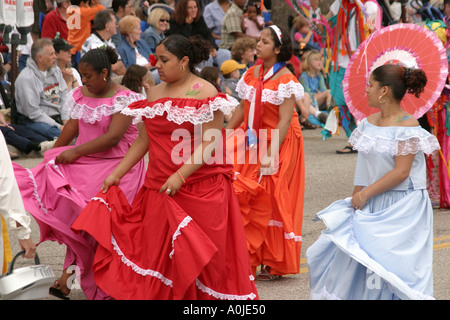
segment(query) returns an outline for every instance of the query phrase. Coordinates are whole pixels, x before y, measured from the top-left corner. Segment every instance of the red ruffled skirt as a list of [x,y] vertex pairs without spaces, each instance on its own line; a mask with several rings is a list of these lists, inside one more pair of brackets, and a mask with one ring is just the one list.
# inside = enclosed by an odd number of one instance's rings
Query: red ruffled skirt
[[72,226],[73,230],[89,232],[97,241],[98,245],[93,265],[95,282],[114,299],[140,300],[145,299],[257,299],[258,297],[251,270],[239,205],[231,182],[225,175],[216,175],[192,184],[184,185],[175,196],[170,197],[146,186],[142,187],[131,207],[119,187],[112,186],[106,194],[100,193],[91,201],[79,216]]

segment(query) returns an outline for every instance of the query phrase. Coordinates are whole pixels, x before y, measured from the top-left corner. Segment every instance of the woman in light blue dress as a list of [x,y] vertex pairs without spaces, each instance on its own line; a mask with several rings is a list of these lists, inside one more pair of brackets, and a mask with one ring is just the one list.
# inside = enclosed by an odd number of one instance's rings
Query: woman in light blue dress
[[400,102],[406,92],[419,96],[426,84],[426,75],[422,70],[405,68],[399,65],[389,64],[376,68],[371,75],[367,92],[369,105],[381,110],[362,121],[352,134],[349,141],[358,154],[354,182],[355,186],[353,196],[346,199],[337,201],[317,214],[327,227],[316,242],[307,251],[307,258],[310,275],[311,299],[373,300],[414,299],[433,299],[432,255],[433,251],[433,214],[432,207],[426,188],[426,166],[424,153],[429,154],[440,147],[436,138],[420,127],[416,119],[401,109]]

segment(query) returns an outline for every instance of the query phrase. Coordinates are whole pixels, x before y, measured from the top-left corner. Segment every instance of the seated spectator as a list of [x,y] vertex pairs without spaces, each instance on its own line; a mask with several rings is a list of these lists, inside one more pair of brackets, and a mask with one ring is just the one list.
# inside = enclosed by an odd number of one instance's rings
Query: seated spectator
[[240,101],[240,99],[237,92],[236,91],[236,86],[238,82],[241,77],[240,71],[238,70],[246,68],[246,64],[240,64],[236,61],[231,59],[224,62],[221,67],[220,70],[221,71],[224,78],[223,85],[230,89],[231,91],[231,96]]
[[200,37],[200,38],[208,41],[212,47],[212,50],[210,54],[210,59],[203,66],[208,66],[216,65],[219,67],[225,60],[229,60],[231,57],[229,50],[223,49],[219,49],[215,42],[215,40],[203,17],[200,12],[197,0],[178,0],[170,21],[170,28],[166,35],[175,34],[179,34],[188,38],[193,37]]
[[[220,71],[217,67],[213,66],[207,66],[202,69],[200,73],[200,77],[204,79],[216,87],[217,91],[220,92],[225,93],[231,96],[232,95],[232,91],[222,83]],[[231,120],[233,113],[232,111],[231,113],[224,115],[224,120],[225,124],[224,126]]]
[[148,59],[150,54],[152,53],[148,46],[141,38],[140,19],[135,16],[124,16],[119,22],[119,30],[123,37],[123,41],[119,45],[117,49],[121,57],[125,67],[126,68],[134,64],[146,67],[148,70],[152,69]]
[[246,35],[258,39],[261,33],[261,32],[265,25],[264,20],[257,5],[253,2],[249,2],[246,7],[245,12],[246,14],[243,15],[242,24],[242,30]]
[[324,63],[323,61],[323,57],[320,52],[316,50],[306,52],[303,58],[303,71],[299,77],[299,81],[304,88],[305,92],[310,94],[312,100],[311,102],[315,108],[322,110],[326,110],[330,107],[332,98],[330,93],[330,89],[328,89],[325,82],[325,78],[322,72]]
[[19,115],[19,124],[25,125],[36,132],[51,140],[59,136],[65,123],[69,118],[69,114],[63,107],[68,95],[67,86],[60,69],[55,65],[56,61],[56,56],[52,41],[46,38],[35,40],[32,46],[31,51],[31,59],[28,58],[27,67],[22,70],[16,80],[15,85],[15,96],[17,111]]
[[243,32],[242,27],[242,19],[244,11],[243,11],[246,0],[233,0],[233,3],[227,11],[222,22],[221,37],[221,42],[219,46],[221,48],[230,50],[235,41],[239,38],[248,36]]
[[244,74],[247,69],[254,65],[255,62],[256,48],[257,41],[255,39],[248,37],[243,37],[237,39],[233,45],[231,51],[232,58],[239,63],[247,66],[243,69],[239,69],[241,76]]
[[122,79],[121,84],[131,90],[137,93],[141,93],[145,97],[147,97],[150,89],[155,85],[153,79],[152,73],[145,67],[134,64],[127,69],[127,71]]
[[[48,141],[49,140],[45,137],[23,125],[13,124],[7,122],[3,114],[0,111],[0,129],[6,141],[6,143],[16,148],[23,153],[28,154],[32,151],[38,151],[42,156],[44,152],[52,148],[56,140]],[[19,155],[11,154],[10,152],[11,158],[15,158]]]
[[[135,12],[134,12],[132,0],[113,0],[112,3],[112,9],[116,18],[117,22],[120,22],[121,19],[126,16],[131,15],[135,16]],[[117,25],[116,30],[116,34],[112,35],[111,39],[117,49],[118,45],[122,42],[122,36],[118,27]]]
[[75,46],[71,49],[72,57],[72,65],[75,66],[76,64],[77,52],[79,53],[82,47],[86,40],[91,34],[91,22],[94,18],[97,12],[101,10],[105,9],[105,7],[99,4],[92,6],[89,5],[89,0],[71,0],[72,6],[78,6],[79,10],[68,10],[68,19],[70,19],[72,15],[79,15],[79,18],[75,17],[72,21],[79,21],[81,25],[68,25],[68,35],[67,40],[69,44]]
[[217,45],[219,45],[221,41],[221,34],[222,22],[225,15],[231,4],[228,0],[216,0],[206,5],[204,10],[203,15],[205,22],[210,29]]
[[[94,21],[94,27],[95,31],[88,37],[82,47],[81,52],[81,57],[88,51],[92,49],[104,47],[111,47],[117,50],[117,49],[111,39],[112,35],[116,34],[116,26],[117,24],[116,19],[112,11],[108,9],[100,10],[95,16]],[[112,65],[112,72],[117,75],[122,75],[126,73],[126,69],[119,54],[119,58],[118,62]]]
[[155,52],[157,46],[165,37],[165,33],[170,27],[169,23],[170,21],[170,15],[168,11],[162,8],[155,7],[155,8],[151,10],[148,16],[148,26],[141,36],[146,43],[149,48],[152,52]]
[[295,41],[299,43],[300,50],[299,55],[303,55],[304,52],[315,49],[320,51],[321,49],[320,45],[314,41],[314,34],[307,20],[303,16],[299,15],[293,20],[293,27],[295,28],[296,32],[294,36]]
[[53,39],[59,32],[59,37],[65,40],[68,38],[67,15],[66,11],[68,7],[72,5],[70,0],[56,0],[57,7],[45,15],[42,24],[41,34],[41,38],[48,38]]
[[80,75],[76,69],[72,67],[70,63],[71,59],[71,53],[70,51],[73,46],[69,45],[65,40],[61,39],[54,39],[52,40],[56,55],[56,64],[60,69],[62,73],[67,86],[69,93],[73,89],[77,87],[82,85],[82,83]]

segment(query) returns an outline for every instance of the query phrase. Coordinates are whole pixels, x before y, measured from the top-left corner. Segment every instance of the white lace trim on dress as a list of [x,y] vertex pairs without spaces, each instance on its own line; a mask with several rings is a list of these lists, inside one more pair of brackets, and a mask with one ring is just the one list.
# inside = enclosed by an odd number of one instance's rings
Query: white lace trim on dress
[[[288,240],[293,240],[296,242],[302,242],[302,236],[298,236],[293,232],[288,233],[284,232],[284,238]],[[284,228],[284,226],[282,222],[281,221],[271,220],[269,222],[269,226],[271,227]]]
[[[296,100],[302,99],[304,95],[304,88],[300,83],[292,81],[287,82],[289,83],[283,83],[279,84],[278,89],[275,91],[267,89],[262,90],[261,102],[268,102],[274,105],[281,105],[286,98],[290,98],[294,94]],[[239,97],[246,100],[251,101],[253,96],[256,92],[256,88],[250,85],[246,84],[242,77],[236,88],[236,91]]]
[[32,172],[30,169],[26,169],[32,182],[34,187],[33,194],[34,197],[38,203],[43,213],[44,212],[46,215],[48,212],[46,208],[45,208],[42,202],[38,193],[38,191],[36,181]]
[[[163,275],[159,272],[151,269],[145,269],[140,267],[133,262],[129,259],[128,259],[120,248],[114,236],[111,234],[111,243],[115,252],[120,256],[122,263],[129,267],[136,273],[143,276],[150,276],[158,279],[164,284],[168,286],[173,287],[173,281]],[[217,292],[210,288],[206,286],[201,282],[197,278],[195,281],[197,287],[202,291],[218,299],[237,300],[245,300],[250,299],[252,300],[256,298],[256,294],[252,292],[250,294],[242,295],[236,295]],[[187,225],[192,219],[191,217],[187,216],[180,224],[177,229],[173,236],[172,245],[174,241],[180,233],[179,230]],[[94,196],[91,200],[99,201],[111,212],[109,204],[103,199]],[[248,280],[254,281],[254,277],[250,275]],[[172,250],[171,254],[172,256],[173,252]]]
[[181,229],[187,226],[192,220],[193,219],[189,216],[186,216],[181,223],[180,223],[172,237],[172,250],[170,254],[169,255],[170,259],[172,259],[174,252],[175,248],[174,247],[174,242],[179,235],[181,235]]
[[382,153],[388,153],[393,156],[412,154],[415,154],[420,151],[424,152],[426,154],[431,154],[433,151],[441,149],[439,143],[436,137],[431,134],[421,136],[417,135],[412,135],[408,137],[396,138],[387,138],[379,136],[369,136],[365,134],[358,128],[356,128],[351,135],[348,142],[353,146],[354,149],[363,152],[367,152],[374,151]]
[[87,123],[93,124],[101,120],[103,116],[109,116],[114,114],[120,111],[126,107],[130,104],[136,101],[143,100],[144,98],[141,94],[135,93],[131,93],[128,95],[119,95],[114,97],[112,105],[103,104],[94,108],[89,107],[85,104],[80,104],[74,101],[73,95],[69,95],[69,100],[66,105],[67,108],[69,108],[71,118],[76,119],[80,119]]
[[[155,103],[150,107],[131,109],[127,107],[122,110],[122,114],[134,117],[133,122],[135,124],[142,121],[142,117],[153,118],[156,116],[162,116],[166,111],[167,115],[167,120],[171,121],[177,124],[181,124],[185,122],[189,122],[195,125],[209,122],[213,120],[214,116],[214,112],[218,110],[222,111],[225,115],[231,113],[236,108],[238,104],[237,100],[230,96],[227,96],[227,99],[220,97],[215,98],[207,103],[205,103],[199,108],[187,106],[182,106],[174,105],[172,100],[168,100],[164,102]],[[181,101],[185,101],[182,98]]]

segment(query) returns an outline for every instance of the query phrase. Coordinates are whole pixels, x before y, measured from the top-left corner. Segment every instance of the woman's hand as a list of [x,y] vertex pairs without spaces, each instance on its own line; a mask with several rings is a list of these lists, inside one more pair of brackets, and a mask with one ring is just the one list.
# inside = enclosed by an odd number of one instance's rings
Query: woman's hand
[[271,175],[276,173],[277,171],[278,166],[276,162],[276,159],[270,156],[266,155],[261,159],[260,167],[258,173],[258,177],[260,177],[263,175]]
[[25,252],[24,257],[28,259],[31,259],[35,257],[36,251],[36,247],[31,238],[31,237],[28,239],[22,239],[24,240],[19,239],[19,244],[23,251],[24,250]]
[[69,164],[75,162],[80,156],[76,150],[76,148],[72,148],[64,151],[56,157],[55,161],[56,163],[65,164]]
[[352,205],[355,210],[359,210],[363,208],[366,204],[368,200],[364,195],[363,192],[363,190],[361,190],[353,195],[352,200]]
[[181,188],[182,182],[182,181],[178,173],[173,173],[162,186],[160,189],[159,193],[161,193],[165,192],[167,195],[171,196],[175,195],[180,188]]
[[119,178],[113,174],[111,174],[105,179],[102,185],[101,190],[103,190],[103,193],[106,193],[111,186],[116,185],[114,186],[119,186],[120,182],[120,178]]

